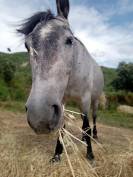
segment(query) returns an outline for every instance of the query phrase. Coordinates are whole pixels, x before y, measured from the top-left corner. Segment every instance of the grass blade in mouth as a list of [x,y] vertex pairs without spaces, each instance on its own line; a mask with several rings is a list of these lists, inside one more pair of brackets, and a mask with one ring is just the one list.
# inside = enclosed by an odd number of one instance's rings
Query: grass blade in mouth
[[61,133],[61,130],[59,130],[59,137],[64,149],[67,159],[71,172],[73,177],[76,177],[71,163],[69,156],[67,152],[67,150],[64,143]]

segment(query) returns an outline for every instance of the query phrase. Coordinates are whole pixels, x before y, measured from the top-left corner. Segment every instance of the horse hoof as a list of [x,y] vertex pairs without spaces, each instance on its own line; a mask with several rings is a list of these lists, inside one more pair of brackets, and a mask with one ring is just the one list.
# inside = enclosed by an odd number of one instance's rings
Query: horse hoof
[[94,156],[93,153],[89,153],[89,155],[88,153],[86,157],[89,161],[93,161],[94,160]]
[[55,155],[51,160],[50,158],[50,163],[54,163],[62,161],[61,160],[60,155]]

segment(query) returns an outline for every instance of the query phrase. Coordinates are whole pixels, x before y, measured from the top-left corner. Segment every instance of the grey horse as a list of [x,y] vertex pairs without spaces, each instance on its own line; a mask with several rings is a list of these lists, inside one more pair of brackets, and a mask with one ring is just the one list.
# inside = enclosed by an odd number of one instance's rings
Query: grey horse
[[[50,10],[43,12],[39,12],[24,21],[17,31],[25,36],[25,46],[29,52],[31,68],[32,72],[32,86],[30,94],[26,104],[27,116],[27,120],[31,128],[38,134],[49,134],[54,131],[56,131],[64,125],[63,109],[62,104],[66,103],[70,99],[76,100],[83,114],[82,116],[83,124],[82,129],[87,132],[82,136],[86,140],[87,146],[87,158],[90,160],[94,159],[90,138],[91,132],[88,115],[89,109],[92,105],[93,123],[94,124],[93,131],[93,137],[97,138],[96,120],[99,98],[102,92],[104,84],[103,75],[101,69],[90,55],[84,45],[73,34],[70,28],[68,20],[69,8],[69,0],[56,0],[57,10],[57,16],[54,16]],[[63,151],[63,146],[58,138],[53,161],[60,161],[60,156]]]

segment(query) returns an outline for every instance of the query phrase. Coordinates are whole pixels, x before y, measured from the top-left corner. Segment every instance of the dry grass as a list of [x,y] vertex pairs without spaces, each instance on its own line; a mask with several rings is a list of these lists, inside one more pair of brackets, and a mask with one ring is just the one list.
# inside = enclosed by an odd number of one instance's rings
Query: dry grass
[[133,106],[124,105],[120,105],[119,107],[118,105],[117,111],[123,113],[133,114]]
[[[28,126],[25,117],[25,115],[16,113],[6,112],[1,111],[0,114],[0,177],[72,177],[72,173],[69,167],[65,152],[62,156],[62,162],[55,164],[50,164],[49,161],[53,154],[56,141],[56,137],[50,138],[45,137],[47,136],[36,136]],[[95,162],[92,166],[85,158],[86,147],[82,144],[66,133],[64,140],[63,140],[66,148],[68,157],[71,163],[73,172],[73,176],[78,177],[133,177],[133,131],[125,129],[106,126],[100,124],[98,125],[99,133],[99,143],[93,142],[93,146],[95,157]],[[74,123],[75,129],[72,125],[72,121],[69,125],[68,131],[81,140],[81,133],[78,127],[81,126],[81,120],[76,120],[78,121],[72,120],[76,122]]]
[[103,91],[102,95],[101,95],[99,100],[100,106],[101,109],[105,110],[107,106],[107,99],[105,93]]

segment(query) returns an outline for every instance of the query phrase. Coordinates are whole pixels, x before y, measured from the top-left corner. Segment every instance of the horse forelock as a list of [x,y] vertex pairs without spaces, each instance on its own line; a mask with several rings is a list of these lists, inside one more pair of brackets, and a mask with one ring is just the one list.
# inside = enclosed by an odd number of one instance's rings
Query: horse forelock
[[20,26],[19,30],[18,28],[17,31],[17,32],[22,34],[26,35],[26,36],[30,34],[39,23],[47,24],[47,22],[55,18],[55,17],[51,11],[49,10],[45,11],[47,12],[39,12],[35,14],[29,18],[25,20],[24,21]]

